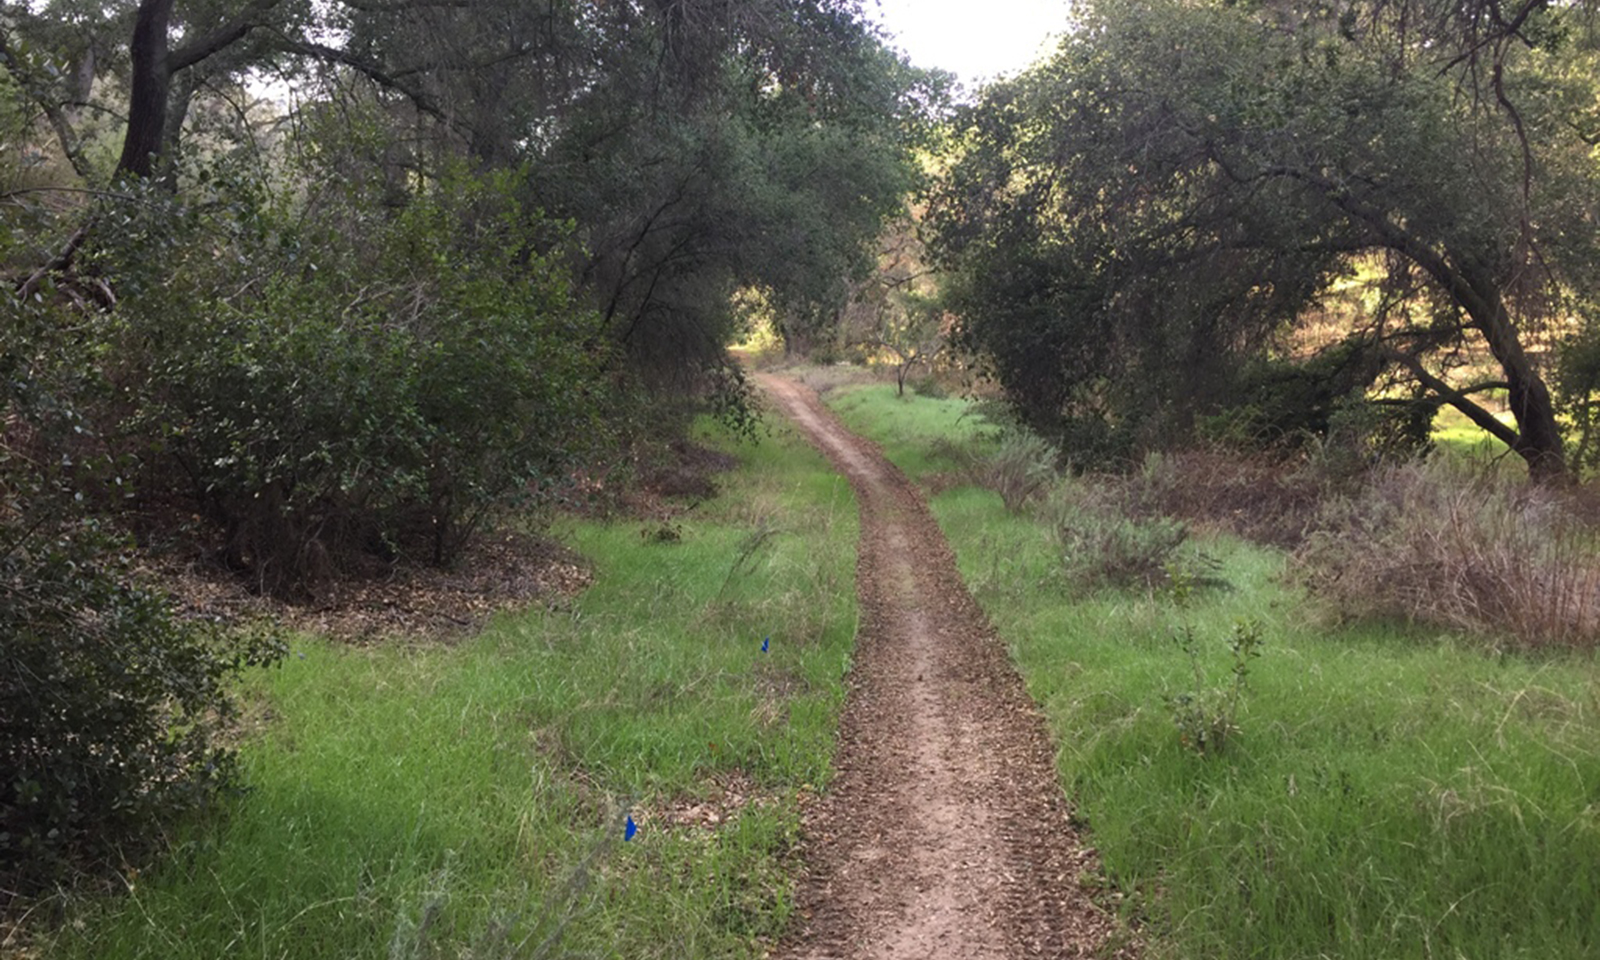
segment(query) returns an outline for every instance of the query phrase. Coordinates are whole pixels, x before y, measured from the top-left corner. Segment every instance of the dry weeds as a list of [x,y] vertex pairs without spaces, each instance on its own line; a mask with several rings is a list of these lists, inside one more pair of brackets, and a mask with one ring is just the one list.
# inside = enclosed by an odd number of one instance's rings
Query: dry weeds
[[1317,531],[1295,555],[1298,578],[1344,614],[1396,617],[1510,640],[1521,646],[1591,646],[1600,640],[1600,555],[1596,530],[1575,512],[1570,496],[1558,490],[1466,473],[1448,463],[1420,462],[1378,470],[1357,495],[1324,506]]

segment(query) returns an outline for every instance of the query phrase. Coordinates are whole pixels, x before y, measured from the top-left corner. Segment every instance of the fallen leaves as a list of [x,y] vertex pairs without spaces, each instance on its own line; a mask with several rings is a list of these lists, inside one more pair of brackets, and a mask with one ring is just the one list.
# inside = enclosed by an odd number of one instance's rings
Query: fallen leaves
[[145,573],[176,598],[184,613],[232,622],[267,616],[292,629],[323,634],[354,644],[390,641],[447,641],[469,635],[498,613],[542,604],[555,607],[590,586],[594,576],[580,557],[552,541],[525,534],[505,533],[480,539],[451,570],[418,564],[400,564],[385,578],[335,580],[313,603],[293,604],[250,592],[248,583],[215,565],[171,557],[151,558]]

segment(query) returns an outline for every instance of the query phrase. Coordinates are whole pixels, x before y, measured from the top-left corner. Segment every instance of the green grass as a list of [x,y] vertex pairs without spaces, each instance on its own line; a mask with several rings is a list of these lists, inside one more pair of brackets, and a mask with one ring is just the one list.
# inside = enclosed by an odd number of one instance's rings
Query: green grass
[[[1451,407],[1443,407],[1435,418],[1432,436],[1437,449],[1442,453],[1467,462],[1483,464],[1493,463],[1514,473],[1520,468],[1521,475],[1526,473],[1526,466],[1505,444],[1471,421],[1459,411]],[[1497,415],[1508,424],[1515,426],[1509,411]]]
[[[356,649],[313,638],[299,639],[284,665],[253,680],[247,695],[264,722],[241,748],[248,793],[179,840],[175,856],[114,896],[76,902],[45,952],[52,957],[266,958],[623,956],[630,957],[756,957],[783,929],[792,905],[789,857],[798,826],[798,796],[825,783],[854,631],[855,509],[847,486],[786,428],[754,447],[721,440],[743,460],[743,470],[724,478],[725,494],[678,521],[681,540],[660,543],[635,523],[572,523],[568,537],[596,566],[597,583],[565,609],[504,616],[463,644]],[[718,828],[673,824],[671,815],[705,801],[720,812]],[[623,843],[620,814],[629,803],[640,831]],[[731,783],[747,802],[719,801],[717,783]]]
[[920,478],[955,466],[936,448],[934,441],[940,439],[963,443],[980,443],[994,427],[972,410],[972,403],[960,398],[931,399],[909,392],[897,397],[894,385],[890,383],[842,387],[824,397],[826,402],[855,432],[878,442],[892,462],[910,477]]
[[[1054,539],[1035,519],[1005,515],[996,494],[960,487],[934,498],[933,509],[955,549],[964,575],[1001,633],[1058,740],[1060,774],[1103,859],[1108,890],[1141,925],[1155,958],[1586,958],[1600,955],[1600,667],[1591,654],[1525,660],[1447,636],[1384,625],[1335,626],[1319,622],[1306,601],[1283,584],[1284,555],[1228,539],[1208,539],[1191,546],[1218,559],[1232,589],[1200,592],[1186,613],[1159,594],[1104,592],[1082,597],[1064,587]],[[1231,661],[1226,642],[1234,621],[1261,620],[1266,646],[1252,665],[1235,737],[1221,755],[1201,756],[1181,744],[1168,698],[1225,685]],[[893,460],[914,474],[929,468],[924,450],[936,432],[966,423],[947,407],[895,399],[869,387],[831,400],[853,426],[876,434]],[[1201,681],[1172,636],[1187,621],[1201,640]]]

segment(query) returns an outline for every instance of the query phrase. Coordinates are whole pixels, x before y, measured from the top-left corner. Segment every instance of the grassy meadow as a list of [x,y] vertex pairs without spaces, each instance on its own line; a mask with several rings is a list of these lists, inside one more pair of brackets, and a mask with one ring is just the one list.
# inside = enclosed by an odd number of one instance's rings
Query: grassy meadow
[[[503,616],[466,642],[356,647],[300,636],[282,667],[253,678],[245,693],[254,722],[240,749],[249,792],[177,839],[175,856],[108,897],[85,897],[65,904],[67,922],[34,948],[51,958],[337,958],[755,957],[782,932],[791,908],[791,858],[802,796],[824,785],[855,627],[854,558],[857,516],[849,489],[793,432],[775,423],[772,434],[754,446],[719,436],[711,441],[738,456],[743,468],[719,478],[725,493],[669,523],[568,521],[562,537],[594,564],[595,585],[568,603]],[[632,814],[638,834],[624,840],[624,818]]]
[[[1592,652],[1513,654],[1490,642],[1399,623],[1346,623],[1289,584],[1285,554],[1222,536],[1196,536],[1179,549],[1180,563],[1218,575],[1227,586],[1194,590],[1183,606],[1162,589],[1082,590],[1067,583],[1048,503],[1009,515],[994,492],[930,476],[951,470],[934,441],[958,436],[981,450],[983,428],[959,401],[894,396],[892,385],[842,387],[827,398],[853,428],[877,439],[902,470],[931,481],[933,509],[957,553],[964,575],[1005,640],[1059,741],[1059,772],[1103,860],[1108,891],[1149,942],[1148,957],[1412,959],[1588,958],[1600,955],[1600,666]],[[1222,712],[1235,661],[1229,641],[1241,621],[1259,624],[1259,657],[1246,660],[1247,683],[1229,717],[1235,729],[1221,750],[1203,754],[1185,745],[1177,718],[1184,696]],[[1186,627],[1196,639],[1191,657],[1174,639]]]

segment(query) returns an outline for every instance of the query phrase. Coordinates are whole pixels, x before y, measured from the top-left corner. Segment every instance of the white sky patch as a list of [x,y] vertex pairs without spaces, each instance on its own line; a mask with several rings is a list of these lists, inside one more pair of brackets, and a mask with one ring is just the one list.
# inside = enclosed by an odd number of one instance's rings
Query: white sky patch
[[1013,75],[1054,50],[1055,40],[1067,30],[1071,0],[870,0],[864,5],[868,16],[879,21],[893,37],[891,44],[903,50],[916,66],[941,68],[953,72],[969,89],[999,75]]

